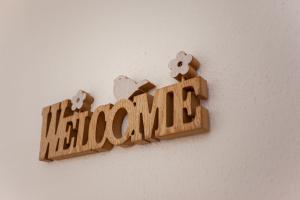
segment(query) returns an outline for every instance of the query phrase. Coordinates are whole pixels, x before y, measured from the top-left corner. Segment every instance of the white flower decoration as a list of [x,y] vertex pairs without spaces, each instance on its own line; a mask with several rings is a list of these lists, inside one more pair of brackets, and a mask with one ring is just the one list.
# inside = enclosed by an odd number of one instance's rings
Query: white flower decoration
[[90,110],[92,102],[93,102],[93,97],[92,97],[86,92],[82,90],[79,90],[76,95],[72,98],[71,103],[72,101],[72,105],[71,109],[74,111],[76,110],[83,111]]
[[196,71],[199,67],[199,62],[195,59],[194,59],[192,55],[188,54],[187,55],[184,51],[180,51],[177,55],[176,57],[177,58],[170,61],[168,66],[171,70],[171,76],[177,80],[181,82],[182,78],[187,79],[197,76],[197,71]]

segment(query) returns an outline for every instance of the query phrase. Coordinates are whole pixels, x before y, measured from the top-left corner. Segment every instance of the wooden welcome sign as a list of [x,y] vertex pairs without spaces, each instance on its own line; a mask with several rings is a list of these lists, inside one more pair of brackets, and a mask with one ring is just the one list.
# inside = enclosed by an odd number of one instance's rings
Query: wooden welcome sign
[[[94,99],[91,95],[83,91],[79,91],[75,97],[71,100],[67,100],[45,107],[42,112],[43,117],[40,150],[39,159],[43,161],[53,161],[86,154],[105,151],[112,149],[114,145],[127,147],[136,144],[146,144],[150,142],[155,142],[161,139],[168,139],[192,134],[205,132],[209,130],[209,123],[208,110],[199,104],[201,99],[207,99],[208,95],[207,82],[196,73],[200,63],[192,56],[183,52],[179,52],[176,58],[169,63],[171,74],[179,83],[158,89],[153,97],[148,92],[156,86],[147,80],[139,82],[139,83],[125,76],[119,76],[114,82],[114,95],[119,101],[115,104],[102,105],[96,108],[94,112],[90,111]],[[128,122],[126,132],[122,132],[122,122],[127,115]]]

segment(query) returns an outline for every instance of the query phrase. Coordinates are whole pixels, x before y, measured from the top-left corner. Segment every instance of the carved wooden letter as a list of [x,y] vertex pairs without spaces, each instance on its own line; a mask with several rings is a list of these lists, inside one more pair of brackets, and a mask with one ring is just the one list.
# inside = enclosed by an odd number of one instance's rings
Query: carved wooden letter
[[89,129],[89,138],[93,150],[98,152],[105,151],[109,150],[113,148],[113,145],[108,141],[107,136],[107,129],[106,129],[108,121],[109,113],[109,111],[112,106],[111,104],[107,104],[109,105],[100,106],[96,109],[92,116]]
[[62,125],[62,120],[64,116],[69,115],[72,113],[70,109],[70,101],[68,100],[62,101],[64,102],[54,104],[48,107],[44,108],[42,112],[43,118],[41,141],[40,154],[39,159],[45,161],[52,161],[55,156],[61,137],[58,133]]
[[[107,126],[108,131],[107,132],[107,136],[111,144],[115,145],[128,146],[132,145],[131,137],[134,133],[134,124],[135,116],[134,118],[135,109],[133,104],[130,100],[126,100],[124,99],[119,101],[114,105],[110,111],[109,118]],[[128,126],[126,131],[122,135],[122,123],[126,115],[128,116]]]

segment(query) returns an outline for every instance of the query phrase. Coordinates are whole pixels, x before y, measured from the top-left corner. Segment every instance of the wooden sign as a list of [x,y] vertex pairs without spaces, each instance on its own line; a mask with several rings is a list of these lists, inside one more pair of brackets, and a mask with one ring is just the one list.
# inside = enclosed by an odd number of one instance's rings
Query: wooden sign
[[[176,58],[169,63],[172,77],[179,81],[178,83],[158,89],[152,97],[148,92],[156,86],[147,80],[137,82],[125,76],[119,76],[114,82],[114,94],[118,101],[114,104],[100,105],[91,113],[91,105],[94,99],[91,95],[84,91],[79,91],[71,100],[67,100],[45,107],[42,112],[43,117],[41,138],[39,159],[42,161],[53,161],[86,154],[111,150],[115,146],[120,146],[127,147],[136,144],[145,144],[158,141],[162,139],[169,139],[199,133],[207,132],[209,129],[209,119],[207,109],[200,105],[200,100],[206,100],[208,96],[207,82],[202,77],[198,76],[196,71],[199,67],[199,62],[192,56],[183,52],[179,52]],[[128,125],[126,131],[122,133],[122,122],[127,115]]]

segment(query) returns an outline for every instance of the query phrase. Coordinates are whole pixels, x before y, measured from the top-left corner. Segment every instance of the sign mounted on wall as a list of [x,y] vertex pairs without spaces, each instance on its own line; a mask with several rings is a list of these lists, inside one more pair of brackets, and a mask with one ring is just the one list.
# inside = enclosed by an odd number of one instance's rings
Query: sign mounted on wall
[[[43,117],[41,138],[39,159],[42,161],[50,161],[63,159],[86,154],[105,151],[112,149],[115,145],[127,147],[136,144],[145,144],[158,141],[162,139],[169,139],[199,133],[207,132],[209,129],[209,119],[207,109],[200,105],[200,100],[208,99],[208,92],[206,80],[196,74],[199,67],[199,62],[191,55],[182,51],[177,54],[176,59],[170,61],[169,66],[171,72],[171,76],[180,82],[175,84],[158,89],[152,97],[148,92],[156,86],[148,80],[137,82],[125,76],[120,76],[114,80],[114,94],[117,100],[116,104],[110,104],[98,106],[93,113],[91,110],[91,106],[94,100],[90,94],[81,90],[71,100],[67,100],[45,107],[42,112]],[[122,132],[122,123],[127,115],[127,129]]]

